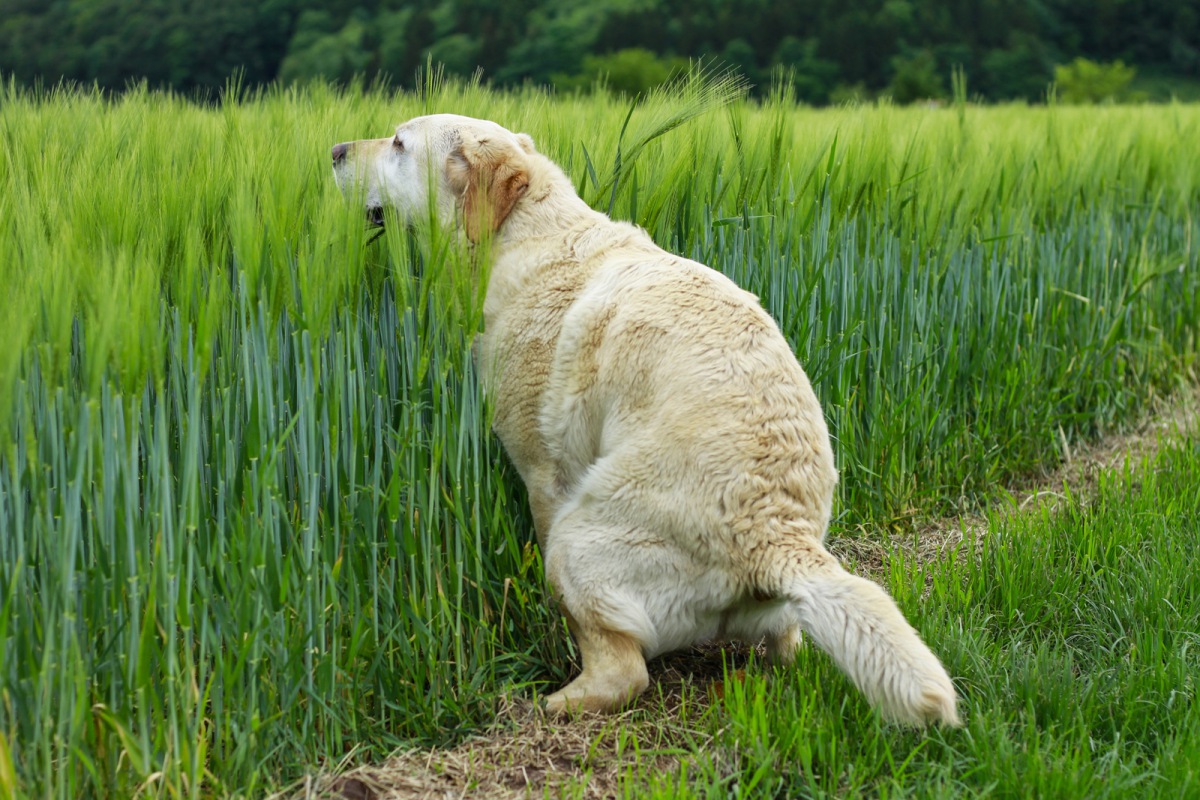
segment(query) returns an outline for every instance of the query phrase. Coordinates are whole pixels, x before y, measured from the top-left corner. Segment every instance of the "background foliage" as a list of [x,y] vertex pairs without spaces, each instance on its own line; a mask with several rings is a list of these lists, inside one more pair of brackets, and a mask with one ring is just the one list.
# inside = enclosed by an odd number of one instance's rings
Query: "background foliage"
[[65,78],[116,90],[137,79],[187,92],[218,90],[236,69],[249,85],[320,78],[339,81],[384,75],[404,84],[428,60],[443,64],[449,73],[468,77],[478,69],[495,84],[552,83],[568,88],[585,85],[600,72],[611,73],[613,87],[632,92],[654,82],[682,59],[717,59],[734,66],[765,94],[773,69],[793,70],[799,98],[810,104],[886,92],[904,102],[945,96],[952,67],[963,67],[973,93],[991,100],[1042,100],[1058,66],[1083,58],[1102,63],[1120,60],[1138,70],[1149,97],[1196,96],[1200,83],[1200,13],[1195,4],[1165,0],[709,0],[361,0],[43,0],[0,0],[0,72],[26,84]]

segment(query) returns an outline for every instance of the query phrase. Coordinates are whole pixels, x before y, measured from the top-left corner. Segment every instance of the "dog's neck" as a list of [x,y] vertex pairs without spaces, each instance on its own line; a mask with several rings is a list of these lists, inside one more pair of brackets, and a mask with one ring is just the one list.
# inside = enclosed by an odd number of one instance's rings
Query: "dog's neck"
[[[492,243],[485,316],[492,318],[529,290],[530,281],[543,281],[545,269],[576,271],[579,287],[586,283],[586,273],[601,252],[619,246],[627,247],[634,238],[648,248],[656,249],[644,231],[628,223],[615,221],[592,208],[578,196],[570,180],[557,165],[539,154],[531,157],[531,180],[528,192],[515,206],[498,231]],[[560,259],[551,264],[530,253],[557,253]],[[562,246],[545,249],[537,243],[547,239],[557,241]]]
[[510,249],[530,240],[550,236],[561,237],[564,231],[603,223],[607,218],[587,205],[576,193],[570,180],[556,164],[540,154],[530,156],[530,185],[525,195],[516,205],[497,233],[496,244],[502,249]]

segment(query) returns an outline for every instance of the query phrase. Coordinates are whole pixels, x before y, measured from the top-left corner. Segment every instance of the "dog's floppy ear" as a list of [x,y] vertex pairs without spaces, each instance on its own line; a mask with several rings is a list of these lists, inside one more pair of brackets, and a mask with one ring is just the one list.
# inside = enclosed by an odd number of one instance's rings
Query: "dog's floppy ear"
[[[524,159],[525,142],[520,140],[521,150],[513,147],[510,142],[464,133],[461,141],[448,157],[446,169],[449,186],[459,199],[464,228],[469,239],[476,243],[486,234],[495,232],[509,215],[517,202],[528,191],[529,179]],[[532,149],[532,140],[527,137],[528,143]]]

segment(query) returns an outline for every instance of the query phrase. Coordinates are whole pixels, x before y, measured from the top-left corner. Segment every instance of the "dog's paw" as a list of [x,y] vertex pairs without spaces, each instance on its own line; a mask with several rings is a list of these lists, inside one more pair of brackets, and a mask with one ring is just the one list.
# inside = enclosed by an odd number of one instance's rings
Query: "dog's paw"
[[623,676],[613,677],[609,680],[596,680],[583,675],[560,690],[546,697],[542,705],[547,713],[559,715],[571,714],[579,712],[606,713],[617,711],[629,705],[648,686],[648,680],[644,677],[630,681]]
[[628,697],[615,697],[605,694],[587,692],[584,688],[573,683],[546,697],[541,704],[547,715],[568,716],[583,713],[602,713],[615,710],[628,701]]
[[544,698],[541,704],[542,709],[548,714],[560,716],[566,715],[579,708],[578,704],[572,705],[564,691],[560,690]]

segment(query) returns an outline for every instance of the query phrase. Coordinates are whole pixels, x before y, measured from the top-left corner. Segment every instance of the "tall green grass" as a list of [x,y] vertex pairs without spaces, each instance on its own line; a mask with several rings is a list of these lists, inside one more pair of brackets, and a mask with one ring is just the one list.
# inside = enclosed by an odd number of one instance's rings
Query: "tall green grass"
[[468,350],[480,313],[479,265],[437,230],[410,236],[395,227],[374,244],[329,177],[328,147],[336,141],[384,134],[395,122],[426,111],[466,112],[530,132],[594,205],[643,224],[660,243],[722,269],[762,297],[809,370],[833,427],[842,477],[838,524],[885,523],[987,497],[1006,478],[1056,458],[1061,442],[1115,424],[1194,367],[1200,291],[1194,246],[1200,166],[1189,143],[1200,133],[1200,108],[794,109],[782,91],[767,104],[722,103],[732,88],[697,85],[636,107],[604,97],[553,97],[431,82],[413,95],[319,87],[229,97],[213,108],[142,90],[111,98],[80,90],[3,91],[0,104],[0,284],[6,287],[0,354],[0,780],[10,773],[22,793],[41,797],[254,794],[317,763],[382,752],[401,741],[446,741],[488,718],[501,691],[565,676],[572,650],[544,596],[520,486],[493,437]]

